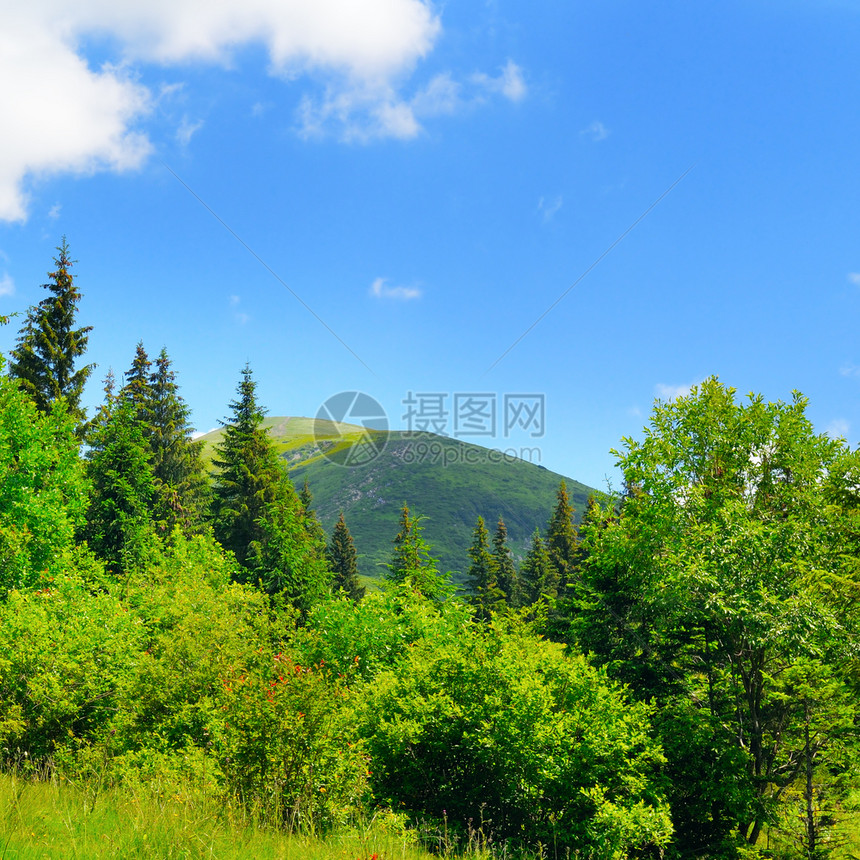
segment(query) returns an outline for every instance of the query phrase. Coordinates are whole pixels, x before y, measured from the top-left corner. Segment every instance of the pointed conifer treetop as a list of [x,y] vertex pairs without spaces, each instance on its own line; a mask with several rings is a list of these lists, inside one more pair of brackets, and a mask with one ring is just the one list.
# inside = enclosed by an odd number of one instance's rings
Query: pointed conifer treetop
[[546,542],[552,563],[558,573],[560,588],[569,585],[576,569],[579,551],[577,529],[574,522],[574,513],[567,490],[566,483],[562,479],[557,494],[557,503],[548,525]]
[[232,415],[222,423],[224,427],[223,439],[216,449],[214,464],[219,470],[213,490],[214,533],[223,547],[233,551],[241,565],[251,570],[258,564],[262,545],[265,535],[259,523],[269,505],[294,493],[280,464],[273,443],[265,429],[261,427],[266,411],[257,403],[256,386],[250,366],[246,364],[237,390],[238,398],[230,403]]
[[134,416],[142,422],[144,436],[148,436],[148,430],[146,426],[149,422],[148,412],[152,395],[151,380],[151,370],[152,364],[141,340],[137,345],[135,355],[130,368],[124,375],[125,381],[120,393],[121,399],[131,405]]
[[507,541],[507,527],[500,516],[493,539],[493,560],[497,585],[504,595],[506,602],[510,605],[515,605],[518,588],[516,568]]
[[537,528],[532,537],[531,545],[522,565],[520,573],[520,581],[525,602],[532,604],[542,597],[555,598],[558,592],[559,576],[551,561],[548,549]]
[[449,591],[447,579],[439,574],[437,567],[437,560],[430,555],[430,549],[422,534],[423,528],[421,524],[423,517],[411,515],[408,505],[404,503],[399,524],[399,530],[394,540],[394,553],[388,567],[387,579],[397,583],[405,583],[415,590],[427,597],[439,598],[446,596]]
[[497,576],[498,567],[489,546],[490,542],[489,535],[483,517],[479,516],[473,533],[473,542],[468,552],[471,561],[469,576],[474,589],[471,600],[480,618],[489,619],[492,613],[504,608],[506,600],[505,594],[498,585]]
[[71,413],[81,425],[85,417],[79,403],[84,386],[95,365],[89,364],[76,369],[77,362],[85,353],[91,326],[75,328],[75,317],[81,295],[70,272],[74,262],[69,258],[69,249],[64,236],[55,259],[55,270],[49,273],[50,282],[42,285],[51,294],[29,310],[26,321],[19,335],[16,348],[12,349],[9,374],[33,400],[40,411],[47,412],[56,401],[64,398]]
[[365,589],[360,583],[357,562],[357,553],[354,542],[345,520],[343,512],[340,512],[339,518],[335,525],[327,550],[329,566],[333,576],[333,589],[342,589],[354,601],[360,600],[364,595]]

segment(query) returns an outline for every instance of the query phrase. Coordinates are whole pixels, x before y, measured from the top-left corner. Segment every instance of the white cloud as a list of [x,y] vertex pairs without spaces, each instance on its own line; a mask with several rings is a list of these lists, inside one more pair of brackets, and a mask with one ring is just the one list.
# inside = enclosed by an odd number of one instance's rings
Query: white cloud
[[193,136],[204,124],[202,120],[195,122],[191,122],[187,116],[183,116],[176,134],[176,138],[181,146],[187,146]]
[[422,291],[416,287],[390,286],[387,285],[387,279],[379,277],[375,279],[370,289],[370,294],[377,298],[399,300],[404,301],[416,299],[421,297]]
[[847,278],[852,284],[860,286],[860,273],[852,272],[853,273],[848,273]]
[[833,439],[846,439],[848,435],[850,428],[848,421],[841,419],[834,419],[828,426],[825,433]]
[[563,197],[559,195],[553,199],[549,200],[543,197],[540,198],[538,204],[538,210],[542,215],[545,222],[550,221],[560,209],[563,203]]
[[580,134],[589,136],[594,142],[599,142],[606,139],[609,135],[610,132],[602,122],[595,120],[586,128],[581,131]]
[[[306,73],[323,74],[330,84],[322,106],[342,122],[352,123],[358,111],[368,134],[407,137],[417,134],[417,123],[410,107],[398,98],[394,88],[433,47],[442,26],[429,0],[222,0],[214,4],[198,0],[150,0],[146,4],[111,0],[30,0],[0,0],[0,81],[0,114],[5,132],[0,153],[0,220],[25,220],[29,186],[34,180],[57,173],[85,174],[100,170],[120,171],[139,168],[153,148],[140,124],[165,92],[155,97],[132,73],[135,63],[184,64],[201,61],[229,65],[238,49],[252,42],[268,49],[271,73],[289,80]],[[90,35],[116,47],[115,63],[93,68],[81,51]],[[509,69],[503,90],[517,92],[517,69]],[[179,136],[195,131],[190,123]]]
[[48,210],[48,217],[53,220],[55,220],[60,217],[62,207],[60,203],[56,203]]
[[693,387],[696,383],[674,385],[662,383],[658,383],[655,387],[655,394],[658,399],[665,401],[672,400],[689,395]]
[[840,369],[840,375],[848,377],[853,376],[860,376],[860,367],[854,364],[848,363],[850,364],[843,365]]
[[499,93],[513,102],[521,101],[527,95],[527,86],[524,79],[521,67],[509,59],[497,77],[491,77],[483,73],[477,73],[471,77],[475,83],[492,93]]
[[5,272],[0,275],[0,296],[8,296],[13,295],[15,291],[15,287],[13,279],[8,273]]

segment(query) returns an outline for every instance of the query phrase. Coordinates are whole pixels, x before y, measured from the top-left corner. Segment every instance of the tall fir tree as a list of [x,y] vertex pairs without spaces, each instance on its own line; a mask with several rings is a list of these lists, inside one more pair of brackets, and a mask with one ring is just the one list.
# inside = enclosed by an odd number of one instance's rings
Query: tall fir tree
[[81,295],[70,272],[74,262],[69,257],[69,247],[64,237],[54,260],[56,268],[49,275],[50,282],[42,286],[51,294],[28,311],[28,315],[11,355],[9,374],[32,399],[41,412],[47,412],[56,401],[63,399],[82,432],[86,416],[79,404],[83,389],[95,365],[88,364],[76,369],[77,362],[85,353],[91,326],[75,328],[75,318]]
[[152,509],[155,487],[147,446],[129,403],[114,400],[103,413],[103,419],[90,434],[86,468],[91,487],[89,508],[83,532],[89,546],[105,563],[108,570],[116,576],[126,575],[142,564],[153,532]]
[[505,602],[504,592],[499,588],[496,575],[497,569],[489,544],[489,534],[482,516],[479,516],[473,533],[473,541],[468,552],[471,562],[468,573],[473,590],[471,601],[480,617],[486,619],[490,617],[491,613],[501,608]]
[[360,600],[364,595],[365,589],[360,583],[357,562],[357,553],[354,542],[345,520],[342,511],[334,527],[327,551],[329,567],[333,575],[333,589],[341,589],[354,601]]
[[549,552],[537,528],[532,537],[531,545],[521,567],[520,580],[524,603],[533,604],[543,597],[555,599],[558,594],[559,575],[556,568],[552,563]]
[[574,513],[565,483],[562,479],[557,494],[557,502],[547,528],[546,542],[551,561],[558,574],[560,592],[566,591],[574,584],[578,563],[579,550],[577,529],[574,520]]
[[422,535],[423,529],[421,516],[411,516],[408,505],[404,503],[399,523],[399,530],[394,540],[394,550],[391,561],[388,566],[387,580],[397,583],[405,583],[426,597],[439,598],[447,596],[449,590],[446,578],[439,575],[437,567],[437,560],[430,555],[430,548]]
[[501,516],[498,521],[497,528],[493,538],[493,561],[496,583],[503,594],[507,604],[512,606],[517,605],[518,587],[516,567],[508,543],[506,526]]
[[266,411],[257,403],[256,386],[250,366],[246,364],[237,390],[238,398],[229,404],[233,414],[223,423],[224,431],[213,462],[219,471],[213,489],[213,523],[215,535],[224,548],[233,552],[240,564],[248,571],[257,567],[262,560],[262,543],[266,534],[259,522],[268,506],[284,497],[286,493],[285,475],[280,465],[272,441],[262,425]]
[[153,471],[158,487],[158,519],[168,529],[177,524],[186,530],[198,528],[209,505],[210,489],[202,458],[203,443],[192,439],[193,428],[190,423],[190,410],[181,395],[167,350],[163,348],[155,362],[155,368],[149,377],[148,394],[145,411]]
[[152,398],[151,375],[152,364],[142,342],[138,342],[134,358],[130,368],[124,375],[125,381],[119,396],[121,400],[130,404],[134,417],[141,422],[144,436],[148,435],[150,420],[150,403]]

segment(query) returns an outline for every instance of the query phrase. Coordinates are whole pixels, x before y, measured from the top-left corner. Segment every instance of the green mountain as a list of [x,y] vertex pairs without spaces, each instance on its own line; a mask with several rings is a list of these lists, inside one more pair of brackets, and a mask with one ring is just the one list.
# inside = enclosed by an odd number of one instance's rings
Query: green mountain
[[[328,534],[342,510],[357,547],[361,576],[375,579],[385,572],[403,503],[424,517],[425,536],[442,571],[452,571],[455,581],[464,582],[469,563],[467,552],[478,515],[483,516],[492,534],[500,515],[506,523],[511,548],[518,561],[525,555],[534,528],[545,529],[556,500],[556,493],[563,476],[536,465],[480,446],[433,434],[396,431],[369,431],[360,426],[296,417],[270,417],[264,422],[297,487],[307,480],[314,498],[314,507]],[[578,518],[594,490],[568,477],[564,477]],[[208,458],[223,432],[218,430],[204,436]]]

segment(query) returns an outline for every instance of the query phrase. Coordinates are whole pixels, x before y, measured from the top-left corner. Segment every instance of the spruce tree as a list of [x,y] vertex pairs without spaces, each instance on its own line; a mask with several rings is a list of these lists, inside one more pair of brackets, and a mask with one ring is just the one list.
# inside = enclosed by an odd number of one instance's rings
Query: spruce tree
[[473,589],[471,600],[481,618],[488,618],[492,611],[496,611],[504,605],[505,597],[497,582],[495,561],[489,547],[489,534],[483,518],[479,515],[473,534],[473,542],[468,552],[471,562],[468,573]]
[[531,546],[522,564],[520,575],[520,580],[524,603],[532,604],[544,596],[553,599],[557,597],[559,580],[558,572],[552,563],[549,552],[537,528],[532,537]]
[[148,395],[143,412],[147,424],[146,433],[149,442],[153,471],[158,487],[158,518],[167,530],[177,523],[187,530],[195,528],[200,524],[208,506],[210,491],[204,465],[201,458],[203,443],[191,439],[193,428],[190,423],[190,410],[179,393],[179,388],[166,349],[162,349],[155,363],[155,369],[148,378]]
[[516,605],[518,588],[516,568],[507,541],[507,527],[500,516],[493,539],[493,564],[496,582],[509,605]]
[[49,274],[50,282],[42,286],[52,294],[30,309],[11,356],[8,373],[32,399],[41,412],[47,412],[60,398],[66,401],[69,412],[82,428],[86,417],[79,404],[83,389],[95,365],[89,364],[76,369],[76,363],[85,353],[91,326],[75,328],[75,317],[81,295],[69,270],[74,266],[64,237],[58,249],[59,254],[54,260],[57,269]]
[[317,539],[326,542],[325,532],[320,522],[313,505],[313,495],[306,477],[299,495],[302,506],[306,529]]
[[89,546],[105,563],[109,571],[118,576],[127,574],[143,563],[146,549],[153,532],[152,509],[155,487],[147,446],[129,403],[115,401],[104,411],[104,420],[91,432],[86,469],[91,486],[90,503],[83,532]]
[[437,567],[437,560],[431,556],[429,547],[422,535],[422,517],[411,515],[407,504],[403,504],[398,533],[394,539],[394,550],[391,561],[388,565],[387,579],[396,583],[404,583],[425,596],[435,598],[445,596],[448,591],[446,579],[440,576]]
[[342,589],[354,601],[360,600],[364,595],[365,589],[360,583],[357,564],[357,554],[354,542],[345,520],[343,512],[341,512],[338,520],[335,525],[327,551],[329,567],[333,575],[333,589]]
[[568,589],[575,581],[579,553],[577,529],[574,523],[574,513],[570,501],[565,481],[562,479],[557,494],[557,503],[548,525],[546,542],[551,561],[558,574],[560,590]]
[[213,490],[214,533],[224,548],[233,552],[247,572],[257,567],[262,557],[262,543],[266,534],[259,522],[269,505],[284,498],[287,493],[286,476],[280,465],[272,442],[262,424],[266,411],[257,403],[256,386],[250,366],[246,364],[237,390],[238,398],[230,403],[232,415],[222,423],[224,427],[223,439],[216,449],[214,464],[219,470]]
[[150,419],[150,402],[152,398],[151,377],[151,363],[142,342],[138,342],[134,358],[130,369],[124,374],[125,382],[120,392],[120,399],[130,404],[132,412],[136,419],[142,423],[142,429],[144,436],[148,435]]

